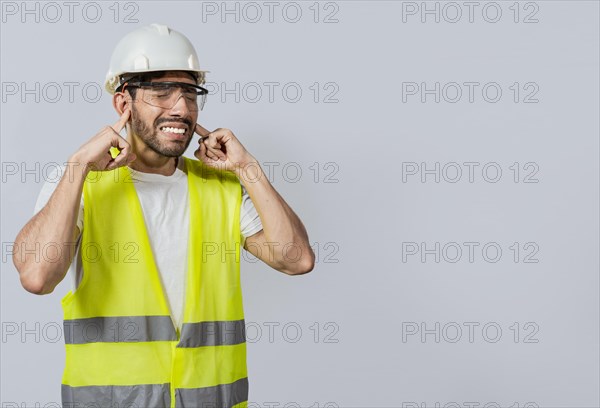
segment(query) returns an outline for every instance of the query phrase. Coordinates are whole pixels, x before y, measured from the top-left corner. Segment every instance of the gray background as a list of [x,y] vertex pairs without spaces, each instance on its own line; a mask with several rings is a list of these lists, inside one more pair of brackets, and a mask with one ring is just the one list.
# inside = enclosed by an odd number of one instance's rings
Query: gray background
[[[494,17],[494,5],[478,1],[472,23],[461,1],[462,19],[452,24],[454,13],[444,2],[427,2],[428,8],[440,7],[440,22],[432,15],[403,15],[410,3],[385,1],[295,2],[303,16],[293,24],[296,6],[279,1],[270,23],[267,6],[258,1],[263,17],[253,24],[256,10],[237,2],[240,19],[219,13],[224,6],[234,9],[236,2],[121,2],[116,24],[113,2],[80,3],[69,22],[68,8],[59,2],[62,18],[41,3],[27,3],[40,17],[3,12],[1,50],[2,244],[2,406],[58,406],[64,354],[60,300],[71,287],[66,279],[48,296],[35,296],[22,289],[6,246],[30,218],[46,169],[65,161],[79,146],[117,118],[107,93],[94,102],[94,84],[102,84],[112,49],[123,35],[141,25],[162,21],[190,37],[212,82],[232,88],[240,82],[239,102],[213,88],[199,122],[208,128],[228,127],[260,162],[277,162],[271,181],[304,222],[317,253],[316,269],[308,275],[292,277],[276,272],[248,255],[241,266],[248,335],[248,363],[252,406],[372,407],[431,406],[599,407],[598,209],[599,5],[596,1],[543,1],[518,3],[519,19],[515,23],[514,2],[495,2],[503,14],[496,24],[485,20]],[[432,94],[423,103],[419,95],[402,98],[403,82],[434,84],[479,82],[472,104],[465,93],[455,104],[450,91],[436,103]],[[447,179],[453,176],[449,163],[458,163],[464,171],[458,182],[409,175],[403,183],[403,162],[445,166]],[[410,241],[431,249],[439,242],[441,259],[404,254]],[[33,88],[38,81],[40,101],[5,92],[9,82]],[[485,83],[498,83],[503,97],[494,104],[483,99],[481,89]],[[296,104],[285,100],[280,91],[287,83],[298,83],[303,97]],[[488,242],[501,247],[502,255],[496,263],[485,259],[480,249]],[[503,171],[498,182],[485,181],[480,169],[489,162]],[[529,81],[536,85],[535,103],[525,103]],[[252,81],[262,85],[262,99],[253,103]],[[479,162],[470,183],[464,162]],[[52,82],[61,84],[62,98],[53,102]],[[271,102],[264,82],[279,82]],[[465,242],[479,243],[470,263]],[[69,101],[65,81],[80,84]],[[521,90],[517,103],[509,86],[517,81]],[[510,168],[516,161],[521,170],[516,183]],[[316,82],[321,89],[317,103],[310,87]],[[451,263],[456,246],[464,250],[459,260]],[[532,183],[523,182],[532,169],[537,169]],[[80,90],[91,82],[87,101]],[[432,332],[421,339],[421,325]],[[215,16],[205,12],[214,6],[220,10]],[[521,248],[515,263],[514,242]],[[537,22],[522,22],[531,13]],[[412,336],[406,330],[416,327],[420,332]],[[93,24],[98,7],[103,15]],[[296,181],[294,167],[303,171]],[[469,340],[468,325],[476,328]],[[325,96],[336,90],[329,104]],[[281,174],[288,163],[287,178]]]

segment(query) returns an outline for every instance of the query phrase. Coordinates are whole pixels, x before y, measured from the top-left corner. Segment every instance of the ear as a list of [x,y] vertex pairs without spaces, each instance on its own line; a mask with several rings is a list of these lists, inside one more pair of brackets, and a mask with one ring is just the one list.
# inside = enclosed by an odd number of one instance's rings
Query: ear
[[128,93],[118,92],[113,95],[113,106],[116,111],[120,117],[122,115],[126,108],[131,108],[131,97]]

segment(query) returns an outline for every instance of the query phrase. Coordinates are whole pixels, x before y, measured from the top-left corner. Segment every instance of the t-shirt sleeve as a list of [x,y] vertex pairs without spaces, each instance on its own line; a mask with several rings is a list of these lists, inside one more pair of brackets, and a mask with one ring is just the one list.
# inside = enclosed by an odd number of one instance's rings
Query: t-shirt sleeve
[[251,199],[243,185],[242,186],[242,201],[240,219],[240,224],[241,232],[244,238],[253,235],[263,229],[261,220],[257,211]]
[[[46,205],[59,183],[65,170],[65,166],[57,166],[48,174],[37,199],[34,210],[34,215],[36,214]],[[84,203],[82,194],[80,202],[80,207],[78,212],[78,216],[76,224],[81,232],[83,227],[83,213]]]

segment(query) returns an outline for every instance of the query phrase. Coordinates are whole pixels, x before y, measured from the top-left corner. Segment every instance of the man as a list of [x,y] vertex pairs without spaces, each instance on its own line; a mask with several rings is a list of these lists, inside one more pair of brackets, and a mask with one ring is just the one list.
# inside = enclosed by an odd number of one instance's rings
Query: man
[[[248,394],[245,331],[239,273],[240,245],[276,270],[292,275],[310,272],[314,266],[314,258],[303,223],[270,184],[259,164],[230,130],[221,128],[210,132],[196,122],[207,92],[202,86],[206,71],[200,70],[196,53],[187,37],[163,25],[153,24],[131,32],[121,40],[114,51],[105,85],[113,97],[113,106],[121,118],[111,127],[107,126],[71,155],[59,183],[46,183],[39,198],[34,216],[17,235],[13,260],[25,290],[37,294],[50,294],[71,268],[74,288],[62,300],[67,360],[62,381],[62,398],[64,406],[133,407],[218,407],[247,406]],[[37,245],[45,249],[49,244],[58,246],[58,256],[40,260],[26,250]],[[201,136],[195,160],[182,156],[196,132]],[[127,141],[118,133],[127,127]],[[76,251],[70,250],[69,243],[76,243]]]

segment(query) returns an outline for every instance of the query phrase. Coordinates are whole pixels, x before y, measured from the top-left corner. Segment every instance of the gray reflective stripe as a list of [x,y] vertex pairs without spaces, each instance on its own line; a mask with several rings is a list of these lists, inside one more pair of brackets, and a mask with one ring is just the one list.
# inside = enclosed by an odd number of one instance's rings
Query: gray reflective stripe
[[179,388],[175,389],[176,408],[229,408],[234,405],[248,400],[248,378],[246,377],[229,384],[224,384],[208,387],[187,389]]
[[182,326],[180,342],[177,347],[196,347],[207,346],[234,345],[246,342],[245,331],[245,324],[244,319],[232,321],[208,321],[196,323],[184,323]]
[[66,344],[80,344],[98,342],[136,342],[159,341],[170,341],[178,339],[170,316],[126,316],[112,317],[99,317],[69,320],[64,320],[64,335]]
[[164,384],[133,385],[129,386],[89,386],[73,387],[63,384],[61,385],[62,403],[63,408],[140,408],[144,407],[163,408],[170,408],[170,383]]

